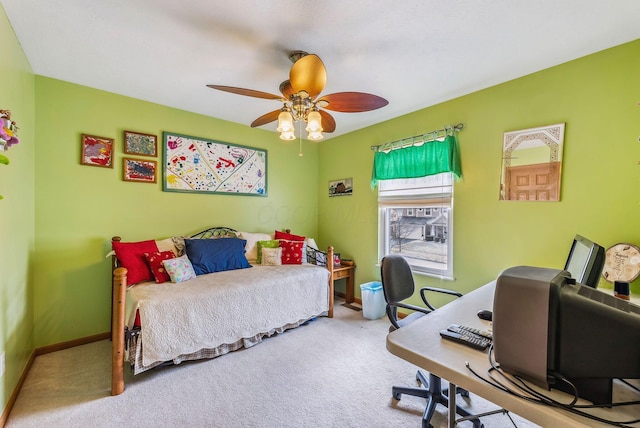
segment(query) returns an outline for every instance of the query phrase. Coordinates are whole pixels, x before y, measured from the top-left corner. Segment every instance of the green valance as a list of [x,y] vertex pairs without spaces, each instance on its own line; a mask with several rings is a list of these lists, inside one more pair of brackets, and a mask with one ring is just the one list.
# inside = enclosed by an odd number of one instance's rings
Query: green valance
[[412,146],[386,152],[380,151],[375,152],[371,186],[375,187],[379,180],[406,178],[415,178],[438,174],[444,172],[452,172],[459,180],[462,176],[461,166],[457,140],[454,135],[447,135],[443,141],[436,140],[425,143],[419,146]]

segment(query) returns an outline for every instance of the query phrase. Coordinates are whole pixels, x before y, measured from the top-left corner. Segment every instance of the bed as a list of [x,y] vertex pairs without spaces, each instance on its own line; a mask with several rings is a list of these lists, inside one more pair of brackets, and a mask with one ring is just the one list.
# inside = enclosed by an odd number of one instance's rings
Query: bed
[[[124,267],[118,256],[123,260],[127,257],[122,251],[123,245],[120,237],[113,237],[112,244],[115,251],[112,257],[112,396],[124,392],[124,367],[127,360],[134,375],[162,365],[180,363],[184,361],[217,357],[241,348],[248,348],[261,342],[263,338],[297,327],[318,316],[333,317],[333,247],[324,252],[304,244],[305,263],[266,265],[266,259],[259,264],[254,261],[246,268],[235,268],[200,274],[181,282],[140,281],[135,275],[136,268],[130,264]],[[192,247],[196,244],[217,245],[222,242],[233,242],[233,239],[213,242],[208,240],[243,236],[233,229],[216,227],[206,230],[184,240]],[[168,240],[155,241],[153,245],[147,240],[145,244],[165,250],[169,247],[179,255],[179,240],[172,239],[175,246],[168,245]],[[137,251],[150,251],[148,247],[136,246]],[[138,283],[128,286],[129,276]],[[192,259],[197,271],[197,259],[190,254]],[[249,246],[251,239],[241,241]]]

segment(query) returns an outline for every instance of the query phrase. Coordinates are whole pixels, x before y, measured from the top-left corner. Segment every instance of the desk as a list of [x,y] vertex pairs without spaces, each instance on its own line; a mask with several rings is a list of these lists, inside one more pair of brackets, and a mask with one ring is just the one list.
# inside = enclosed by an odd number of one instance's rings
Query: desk
[[[610,426],[558,409],[527,401],[497,389],[477,378],[464,366],[467,361],[476,372],[485,377],[490,366],[487,353],[475,350],[464,345],[442,339],[438,332],[451,324],[461,324],[488,331],[490,327],[489,322],[480,320],[475,314],[482,309],[492,309],[495,281],[473,291],[406,326],[387,335],[387,348],[391,353],[420,367],[495,404],[544,427],[610,427]],[[604,418],[618,420],[630,420],[638,418],[638,406],[628,406],[622,410],[601,409],[588,411]],[[637,394],[630,391],[622,391],[622,384],[614,385],[614,401],[637,399]],[[560,401],[567,403],[571,400],[568,395],[555,390],[547,391],[538,389]],[[450,409],[449,416],[449,426],[454,426]],[[487,421],[498,416],[487,416]]]
[[354,303],[354,292],[355,270],[355,264],[353,265],[346,265],[334,266],[333,271],[333,278],[334,282],[340,279],[346,278],[345,297],[346,303]]

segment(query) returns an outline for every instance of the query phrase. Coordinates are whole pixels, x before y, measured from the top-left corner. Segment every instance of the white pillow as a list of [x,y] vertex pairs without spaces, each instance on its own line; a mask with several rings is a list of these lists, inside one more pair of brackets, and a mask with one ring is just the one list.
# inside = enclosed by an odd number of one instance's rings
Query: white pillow
[[260,233],[238,232],[238,238],[246,240],[245,249],[245,256],[249,263],[253,264],[257,263],[258,254],[257,253],[257,242],[260,241],[273,240],[273,235],[265,233]]
[[281,265],[282,250],[281,246],[277,248],[262,248],[262,265]]

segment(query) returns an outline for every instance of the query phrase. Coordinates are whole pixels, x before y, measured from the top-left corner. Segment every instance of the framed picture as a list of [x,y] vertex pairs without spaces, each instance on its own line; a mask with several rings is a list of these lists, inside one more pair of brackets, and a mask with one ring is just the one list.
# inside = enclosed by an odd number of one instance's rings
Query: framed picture
[[155,135],[124,130],[124,154],[149,156],[153,157],[157,156],[157,136]]
[[123,158],[123,180],[126,181],[153,183],[157,182],[156,176],[157,166],[157,162],[148,160],[129,158]]
[[210,193],[255,196],[267,196],[267,154],[266,150],[212,140],[204,138],[164,132],[163,137],[163,191],[176,192]]
[[346,178],[342,179],[329,181],[329,197],[338,196],[352,195],[352,184],[353,178]]
[[81,164],[84,165],[104,167],[109,168],[113,168],[113,152],[114,140],[110,138],[94,136],[86,134],[82,134],[81,139]]

